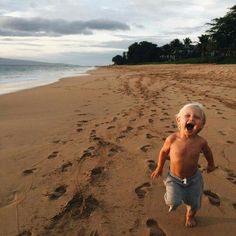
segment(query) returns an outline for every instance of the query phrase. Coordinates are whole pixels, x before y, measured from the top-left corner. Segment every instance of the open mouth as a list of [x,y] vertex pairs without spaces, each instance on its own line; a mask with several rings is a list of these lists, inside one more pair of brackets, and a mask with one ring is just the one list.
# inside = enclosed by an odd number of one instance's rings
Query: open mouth
[[187,130],[192,130],[194,128],[194,124],[190,123],[189,122],[186,126]]

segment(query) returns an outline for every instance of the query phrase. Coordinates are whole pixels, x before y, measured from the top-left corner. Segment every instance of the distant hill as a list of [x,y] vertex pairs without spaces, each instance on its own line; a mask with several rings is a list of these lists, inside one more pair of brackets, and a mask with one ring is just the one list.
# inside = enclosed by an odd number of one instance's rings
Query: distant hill
[[[36,61],[26,60],[11,59],[5,58],[0,58],[0,65],[23,65],[21,66],[26,65],[60,65],[63,63],[49,63]],[[65,65],[64,63],[63,65]]]

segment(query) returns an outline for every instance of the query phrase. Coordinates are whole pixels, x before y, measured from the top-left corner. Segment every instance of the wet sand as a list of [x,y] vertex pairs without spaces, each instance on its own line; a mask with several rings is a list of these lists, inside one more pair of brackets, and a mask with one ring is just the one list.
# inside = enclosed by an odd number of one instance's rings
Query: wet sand
[[[236,65],[146,65],[140,66],[101,67],[91,72],[89,76],[67,78],[53,84],[19,92],[0,96],[0,141],[0,235],[77,235],[81,236],[94,235],[171,235],[234,235],[236,231],[236,127],[235,123],[236,115]],[[204,105],[207,118],[206,125],[200,134],[207,139],[219,168],[208,175],[204,170],[206,163],[204,156],[200,157],[199,168],[202,172],[205,183],[201,209],[197,215],[198,227],[189,230],[184,227],[185,207],[181,206],[175,213],[169,214],[163,198],[165,190],[163,180],[168,168],[168,162],[166,163],[164,176],[152,182],[149,177],[156,163],[156,157],[165,138],[176,130],[175,115],[182,106],[189,101],[198,101]]]

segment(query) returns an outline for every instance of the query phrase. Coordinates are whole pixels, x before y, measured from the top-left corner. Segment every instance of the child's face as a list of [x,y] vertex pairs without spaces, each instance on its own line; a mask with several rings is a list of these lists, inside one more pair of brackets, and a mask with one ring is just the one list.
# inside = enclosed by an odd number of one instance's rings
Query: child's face
[[191,107],[186,107],[182,112],[178,118],[177,116],[177,122],[179,129],[188,135],[192,135],[196,134],[202,129],[204,125],[203,123],[203,119],[201,111],[199,109]]

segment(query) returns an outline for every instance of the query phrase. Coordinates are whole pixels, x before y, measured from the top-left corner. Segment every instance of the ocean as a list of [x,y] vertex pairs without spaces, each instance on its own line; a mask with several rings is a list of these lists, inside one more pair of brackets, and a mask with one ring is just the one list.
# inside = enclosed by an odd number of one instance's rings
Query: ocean
[[95,69],[95,67],[88,67],[71,65],[55,64],[50,65],[0,65],[0,95],[15,92],[17,91],[35,87],[53,83],[57,81],[62,78],[72,76],[86,75],[86,72],[89,70]]

